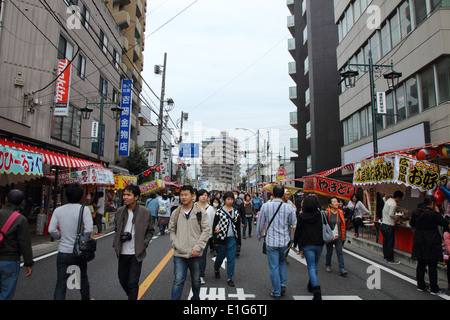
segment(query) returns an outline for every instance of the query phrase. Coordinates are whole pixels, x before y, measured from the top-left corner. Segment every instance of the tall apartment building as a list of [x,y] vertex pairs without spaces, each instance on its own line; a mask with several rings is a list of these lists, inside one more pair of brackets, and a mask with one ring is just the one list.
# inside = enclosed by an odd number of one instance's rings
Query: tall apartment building
[[[354,88],[346,88],[343,83],[339,100],[340,116],[344,130],[344,146],[342,150],[342,163],[347,165],[373,155],[372,122],[376,121],[379,153],[421,146],[427,143],[437,143],[450,140],[450,48],[449,44],[450,34],[450,2],[445,0],[335,0],[335,21],[339,31],[339,44],[337,48],[337,62],[340,71],[348,70],[348,63],[367,63],[370,51],[375,63],[381,65],[389,64],[393,61],[395,71],[402,73],[399,86],[391,91],[382,75],[390,69],[376,71],[376,90],[387,94],[387,115],[376,115],[376,119],[372,119],[368,70],[361,69]],[[367,12],[368,5],[380,10]],[[374,20],[380,24],[373,26]]]
[[230,190],[236,188],[240,178],[240,154],[239,143],[237,139],[229,136],[227,132],[223,132],[218,136],[209,138],[202,141],[201,150],[202,148],[201,180],[206,181],[207,190]]
[[338,83],[340,78],[336,63],[336,47],[338,43],[338,29],[334,19],[334,9],[332,1],[326,0],[287,0],[287,5],[292,15],[288,17],[288,27],[293,37],[288,40],[288,49],[295,61],[289,64],[289,73],[297,85],[291,87],[289,95],[291,100],[296,105],[296,112],[291,113],[290,124],[299,131],[297,138],[291,139],[291,151],[299,156],[292,159],[295,163],[295,174],[297,178],[331,169],[340,166],[340,149],[343,145],[342,126],[339,120],[339,103],[338,99],[339,91]]
[[145,15],[147,8],[147,0],[104,0],[104,1],[120,29],[121,34],[117,40],[111,39],[117,46],[120,46],[119,50],[115,52],[118,60],[120,56],[120,70],[122,74],[122,78],[133,79],[132,105],[130,139],[130,148],[133,148],[137,142],[141,124],[150,121],[149,116],[141,112],[142,105],[140,95],[142,91],[143,81],[141,76],[144,66],[144,58],[143,54],[145,41]]
[[[120,76],[118,69],[119,59],[114,53],[122,51],[120,46],[111,39],[121,38],[121,32],[106,6],[102,2],[79,0],[49,1],[36,1],[15,0],[1,2],[0,45],[0,137],[69,156],[97,161],[98,142],[91,138],[92,120],[100,121],[100,105],[89,105],[93,111],[89,120],[82,119],[81,109],[86,106],[86,101],[99,103],[102,95],[105,102],[119,101],[118,96],[121,89]],[[111,111],[112,105],[104,105],[103,120],[103,139],[100,149],[100,161],[113,164],[115,158],[116,122]],[[55,99],[61,95],[60,80],[70,83],[70,93],[65,116],[55,113],[56,108]],[[72,61],[68,68],[59,69],[59,61],[67,59]],[[56,78],[64,70],[71,70],[71,74]],[[80,15],[76,14],[71,4],[79,8]]]

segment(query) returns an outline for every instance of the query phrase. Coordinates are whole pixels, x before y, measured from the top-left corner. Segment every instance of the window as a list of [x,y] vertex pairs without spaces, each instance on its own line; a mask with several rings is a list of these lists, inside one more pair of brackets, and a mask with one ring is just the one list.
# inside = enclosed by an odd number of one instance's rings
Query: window
[[353,4],[354,12],[354,21],[356,22],[359,18],[361,15],[360,0],[356,0]]
[[387,113],[385,116],[385,126],[388,127],[395,124],[395,115],[394,102],[393,98],[394,96],[392,92],[386,95],[386,105]]
[[393,48],[400,42],[401,38],[399,22],[399,17],[397,12],[390,20],[390,31],[391,35],[392,47]]
[[66,117],[53,117],[52,130],[52,138],[58,139],[73,145],[80,146],[81,126],[81,111],[75,108],[69,104],[69,115]]
[[435,84],[434,77],[433,66],[431,66],[420,74],[422,99],[423,109],[424,110],[426,110],[432,107],[436,106],[436,101]]
[[367,124],[367,109],[365,108],[366,109],[362,109],[360,113],[360,122],[361,132],[360,130],[361,137],[364,137],[368,135]]
[[397,108],[397,121],[399,122],[405,119],[406,119],[406,112],[404,88],[403,85],[400,85],[396,92],[397,104],[396,102]]
[[352,116],[353,135],[353,141],[355,141],[359,140],[359,115],[360,114],[356,113]]
[[450,57],[445,57],[445,58],[439,61],[436,66],[438,83],[439,97],[439,103],[442,103],[441,104],[445,102],[450,101]]
[[390,37],[389,24],[386,23],[382,28],[381,31],[381,42],[382,56],[385,56],[391,49],[391,41]]
[[99,42],[99,46],[102,50],[105,55],[107,54],[108,39],[104,33],[103,30],[100,29]]
[[417,80],[415,76],[406,81],[405,85],[406,89],[406,97],[407,111],[408,117],[410,117],[418,113],[419,113],[419,106],[418,95]]
[[80,54],[78,58],[77,73],[80,78],[84,80],[85,78],[85,72],[86,62],[85,58],[81,55]]
[[64,2],[65,2],[67,6],[74,5],[78,5],[78,0],[64,0]]
[[347,28],[348,32],[350,31],[353,26],[354,21],[353,14],[353,7],[350,3],[350,5],[346,12],[347,20]]
[[412,0],[414,1],[415,15],[415,19],[416,25],[418,25],[426,19],[427,15],[427,3],[426,5],[427,0]]
[[120,59],[120,54],[114,47],[113,50],[113,58],[112,56],[113,60],[112,61],[114,66],[117,70],[119,69]]
[[308,30],[307,26],[306,26],[303,31],[303,44],[305,44],[307,42],[308,38]]
[[407,1],[400,6],[399,11],[400,11],[401,37],[403,40],[412,30],[409,1]]
[[370,46],[372,53],[373,63],[377,63],[380,59],[380,50],[380,41],[378,32],[376,32],[370,39]]
[[89,30],[90,14],[90,13],[84,4],[83,5],[82,13],[81,17],[83,26],[88,30]]
[[309,105],[310,103],[310,89],[308,88],[305,92],[305,106]]
[[65,59],[72,60],[73,54],[73,47],[61,34],[60,36],[58,46],[58,51],[57,58],[61,60],[61,59]]
[[101,76],[100,75],[99,84],[99,93],[102,94],[105,99],[107,98],[108,88],[108,81]]
[[[102,128],[101,134],[100,141],[101,139],[100,155],[103,156],[104,154],[104,149],[105,131],[105,126],[103,123]],[[97,149],[98,144],[97,139],[93,139],[91,143],[91,152],[95,154],[98,154],[98,147]]]

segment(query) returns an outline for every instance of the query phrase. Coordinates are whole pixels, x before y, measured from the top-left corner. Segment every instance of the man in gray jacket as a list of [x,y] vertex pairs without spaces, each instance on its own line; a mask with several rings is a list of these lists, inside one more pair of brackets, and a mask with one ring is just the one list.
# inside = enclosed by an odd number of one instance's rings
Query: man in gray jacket
[[182,204],[172,213],[168,229],[172,246],[174,250],[174,271],[175,277],[172,288],[172,300],[180,300],[186,278],[187,268],[191,271],[193,300],[200,300],[200,263],[201,257],[210,236],[210,227],[209,218],[204,209],[194,204],[195,193],[192,187],[187,185],[182,187],[180,191],[180,201]]
[[113,246],[119,261],[118,269],[119,281],[127,295],[129,300],[137,300],[139,289],[139,279],[141,272],[142,262],[146,256],[146,249],[153,236],[154,230],[150,212],[147,208],[140,206],[137,202],[140,196],[140,190],[138,186],[134,185],[129,185],[125,187],[123,194],[124,206],[117,210],[115,216],[115,236],[113,242]]

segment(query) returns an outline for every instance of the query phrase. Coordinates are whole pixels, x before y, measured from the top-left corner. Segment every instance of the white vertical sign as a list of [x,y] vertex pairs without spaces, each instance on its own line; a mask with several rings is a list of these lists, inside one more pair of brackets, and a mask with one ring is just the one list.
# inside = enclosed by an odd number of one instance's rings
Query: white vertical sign
[[378,92],[376,93],[377,103],[377,108],[378,114],[387,114],[386,101],[386,93],[384,92]]
[[95,121],[92,122],[91,133],[91,137],[94,138],[98,138],[98,132],[99,122]]

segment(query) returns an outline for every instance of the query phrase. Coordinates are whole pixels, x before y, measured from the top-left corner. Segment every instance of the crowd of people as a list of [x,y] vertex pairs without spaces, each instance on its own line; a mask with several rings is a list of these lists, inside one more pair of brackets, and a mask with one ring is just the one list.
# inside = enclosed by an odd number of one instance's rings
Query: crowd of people
[[[318,263],[324,249],[326,249],[325,270],[332,273],[332,254],[336,252],[339,274],[344,277],[348,273],[345,267],[343,249],[349,224],[353,224],[355,238],[359,235],[361,221],[368,210],[355,194],[347,204],[336,197],[329,197],[327,209],[321,208],[317,195],[309,195],[297,198],[293,204],[288,193],[280,184],[273,186],[270,200],[265,203],[257,193],[251,195],[236,191],[217,191],[197,190],[189,185],[182,186],[179,192],[169,196],[162,190],[150,195],[144,205],[139,205],[141,194],[138,186],[128,185],[123,192],[124,205],[115,211],[115,230],[113,245],[118,261],[118,274],[119,282],[130,301],[138,299],[140,274],[147,247],[151,240],[156,227],[161,236],[168,233],[173,250],[174,279],[171,292],[171,300],[180,300],[189,269],[190,271],[193,299],[200,300],[200,287],[206,283],[205,276],[208,251],[216,257],[213,265],[215,279],[221,279],[221,265],[226,257],[226,284],[231,287],[235,286],[233,279],[237,257],[240,253],[243,239],[252,238],[252,231],[263,244],[263,253],[267,255],[270,281],[273,287],[269,295],[278,300],[286,294],[287,278],[286,266],[288,253],[291,248],[306,259],[309,279],[307,287],[314,300],[321,300],[321,288],[318,277]],[[65,300],[66,286],[68,277],[67,268],[72,265],[79,266],[81,273],[81,298],[88,301],[91,297],[86,261],[72,254],[77,232],[78,217],[82,215],[84,235],[92,235],[94,222],[99,222],[99,217],[92,217],[91,210],[82,207],[83,189],[79,183],[66,186],[66,196],[69,203],[59,207],[54,212],[49,227],[50,236],[59,241],[56,270],[57,278],[54,294],[54,300]],[[24,193],[19,190],[11,190],[6,199],[6,204],[0,211],[0,300],[12,299],[18,279],[20,257],[22,256],[27,270],[26,277],[31,276],[33,264],[31,242],[26,217],[13,215],[24,202]],[[436,294],[441,293],[437,283],[437,264],[442,258],[442,235],[438,228],[443,228],[447,252],[450,252],[450,237],[449,222],[437,211],[436,198],[427,195],[412,216],[410,225],[416,229],[411,256],[418,261],[416,274],[418,290]],[[383,204],[381,231],[383,235],[383,252],[386,262],[395,264],[392,229],[395,222],[395,212],[398,202],[405,196],[399,190]],[[324,226],[328,225],[333,233],[332,239],[324,240]],[[425,269],[429,272],[430,288],[425,283]],[[105,206],[101,195],[96,203]]]

